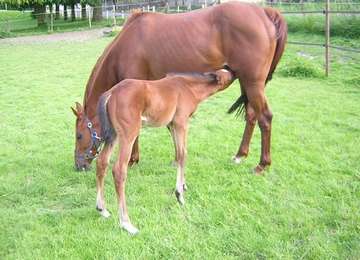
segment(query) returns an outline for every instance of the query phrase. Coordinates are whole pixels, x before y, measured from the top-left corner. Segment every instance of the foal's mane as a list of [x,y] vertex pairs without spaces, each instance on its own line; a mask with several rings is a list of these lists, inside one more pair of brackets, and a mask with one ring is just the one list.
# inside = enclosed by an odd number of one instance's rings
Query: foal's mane
[[182,73],[169,73],[165,76],[170,77],[180,77],[193,82],[210,83],[217,83],[216,75],[215,74],[210,72],[206,73],[190,72],[184,72]]

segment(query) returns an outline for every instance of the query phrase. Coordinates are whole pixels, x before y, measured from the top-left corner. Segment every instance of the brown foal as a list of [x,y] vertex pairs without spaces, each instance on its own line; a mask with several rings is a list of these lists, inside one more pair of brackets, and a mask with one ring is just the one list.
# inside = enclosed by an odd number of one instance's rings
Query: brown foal
[[230,85],[234,79],[232,73],[223,69],[212,73],[196,73],[170,74],[160,80],[152,81],[129,79],[122,81],[100,97],[98,108],[102,136],[105,143],[103,148],[99,155],[97,162],[97,208],[104,217],[109,217],[109,212],[105,209],[104,192],[104,179],[115,139],[119,143],[120,149],[119,156],[113,167],[113,175],[119,206],[120,226],[131,234],[136,234],[139,230],[131,224],[126,205],[125,192],[125,184],[127,176],[127,171],[133,145],[138,135],[143,122],[147,125],[155,127],[167,126],[172,136],[176,152],[175,157],[177,168],[177,177],[175,194],[180,204],[185,204],[183,193],[186,188],[184,171],[186,156],[186,144],[189,119],[196,109],[199,103],[215,93],[224,89]]

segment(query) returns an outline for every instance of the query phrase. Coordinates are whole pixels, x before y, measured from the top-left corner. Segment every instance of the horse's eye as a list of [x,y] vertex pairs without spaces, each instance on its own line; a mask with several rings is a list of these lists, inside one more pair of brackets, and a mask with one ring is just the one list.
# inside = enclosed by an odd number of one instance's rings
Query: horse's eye
[[78,133],[80,134],[77,134],[77,138],[76,136],[77,140],[80,140],[82,138],[82,134]]

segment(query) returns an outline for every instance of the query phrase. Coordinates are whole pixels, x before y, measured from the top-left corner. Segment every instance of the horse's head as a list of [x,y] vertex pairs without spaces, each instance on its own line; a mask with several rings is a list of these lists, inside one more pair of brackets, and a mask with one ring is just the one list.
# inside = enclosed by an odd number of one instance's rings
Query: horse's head
[[98,136],[91,122],[85,114],[82,106],[76,101],[76,109],[71,108],[76,117],[76,128],[75,135],[76,133],[75,146],[75,168],[78,170],[89,170],[91,162],[95,158],[98,153],[101,142],[101,140]]
[[222,90],[229,86],[233,81],[234,81],[235,77],[233,72],[227,69],[221,69],[214,72],[217,81],[220,86],[220,90]]

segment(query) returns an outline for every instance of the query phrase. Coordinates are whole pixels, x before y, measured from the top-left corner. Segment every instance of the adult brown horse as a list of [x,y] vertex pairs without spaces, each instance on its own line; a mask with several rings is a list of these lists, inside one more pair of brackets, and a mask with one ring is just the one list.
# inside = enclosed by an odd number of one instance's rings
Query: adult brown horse
[[[230,112],[244,106],[246,113],[246,125],[241,144],[237,153],[234,157],[234,161],[238,163],[248,155],[250,140],[257,120],[261,131],[261,160],[255,169],[255,173],[260,173],[271,164],[270,153],[270,140],[272,115],[264,93],[265,84],[271,77],[283,53],[287,36],[287,26],[285,20],[277,10],[270,8],[263,8],[255,5],[236,2],[229,2],[223,4],[182,14],[135,13],[128,19],[121,32],[116,38],[106,49],[95,65],[87,85],[84,100],[84,108],[78,102],[76,107],[73,111],[77,117],[76,124],[76,137],[75,164],[78,169],[87,169],[97,153],[99,142],[98,134],[100,129],[96,109],[100,95],[125,78],[144,79],[162,79],[168,72],[200,72],[213,71],[228,66],[233,70],[241,85],[241,96],[231,107]],[[138,162],[139,158],[138,138],[136,138],[129,164]]]

